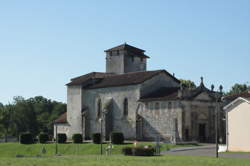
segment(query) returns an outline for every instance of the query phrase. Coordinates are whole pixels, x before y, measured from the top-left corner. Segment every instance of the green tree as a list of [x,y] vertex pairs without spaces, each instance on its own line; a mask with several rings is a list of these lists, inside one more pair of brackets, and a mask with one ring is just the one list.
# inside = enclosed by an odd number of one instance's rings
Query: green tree
[[5,138],[5,142],[9,141],[8,140],[8,137],[12,132],[11,128],[13,127],[12,119],[13,117],[13,105],[9,104],[5,106],[1,106],[0,113],[0,123],[2,134],[3,134]]
[[245,84],[239,84],[237,83],[233,85],[227,94],[227,95],[238,94],[247,90],[250,90],[250,86],[249,86]]
[[186,88],[192,88],[190,89],[196,88],[196,86],[194,82],[190,80],[188,80],[180,79],[181,84]]

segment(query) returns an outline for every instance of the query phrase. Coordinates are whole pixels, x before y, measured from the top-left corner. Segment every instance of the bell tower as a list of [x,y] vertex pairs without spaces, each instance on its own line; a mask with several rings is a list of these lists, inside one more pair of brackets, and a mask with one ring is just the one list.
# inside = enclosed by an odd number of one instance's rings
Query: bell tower
[[105,50],[106,54],[106,73],[124,74],[125,73],[142,71],[146,71],[147,65],[147,60],[149,57],[143,53],[146,51],[132,46],[125,43],[126,44],[123,44],[107,50]]

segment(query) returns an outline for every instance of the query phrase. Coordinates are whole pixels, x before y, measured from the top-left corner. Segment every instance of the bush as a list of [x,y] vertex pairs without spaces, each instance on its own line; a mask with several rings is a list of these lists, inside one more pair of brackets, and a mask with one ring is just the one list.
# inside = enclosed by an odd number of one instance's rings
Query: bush
[[154,156],[155,154],[155,148],[151,147],[146,147],[148,148],[142,147],[126,147],[122,149],[123,154],[126,155],[141,156]]
[[77,133],[78,134],[74,134],[72,137],[73,143],[82,143],[83,139],[81,134]]
[[133,155],[132,148],[133,147],[125,147],[122,149],[122,153],[125,155]]
[[24,133],[20,135],[20,143],[23,144],[33,144],[34,142],[33,137],[31,133]]
[[58,134],[57,135],[58,143],[66,143],[67,139],[67,135],[64,133],[60,133]]
[[119,132],[114,132],[112,133],[111,134],[111,142],[114,144],[123,144],[124,142],[124,137],[123,133]]
[[92,137],[93,143],[98,144],[102,143],[101,142],[101,134],[99,133],[93,133]]
[[40,133],[39,136],[39,142],[43,144],[48,142],[49,140],[49,135],[46,133]]

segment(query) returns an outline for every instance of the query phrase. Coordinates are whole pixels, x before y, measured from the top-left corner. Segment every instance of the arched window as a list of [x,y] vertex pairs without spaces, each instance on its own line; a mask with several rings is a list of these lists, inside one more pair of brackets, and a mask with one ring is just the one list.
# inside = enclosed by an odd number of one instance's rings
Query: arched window
[[123,107],[124,113],[123,111],[125,117],[126,116],[128,115],[128,99],[126,97],[124,100]]
[[97,106],[97,118],[100,118],[101,116],[101,108],[102,104],[101,103],[101,99],[98,99]]

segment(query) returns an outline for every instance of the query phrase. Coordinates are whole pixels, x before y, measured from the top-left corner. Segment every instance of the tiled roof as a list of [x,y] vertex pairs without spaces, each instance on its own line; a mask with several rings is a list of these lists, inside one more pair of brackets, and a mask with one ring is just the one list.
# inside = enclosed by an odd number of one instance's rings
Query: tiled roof
[[138,52],[142,53],[146,51],[141,49],[140,49],[136,47],[129,45],[125,43],[120,45],[119,45],[115,47],[105,50],[105,52],[113,51],[120,50],[127,50],[131,51]]
[[232,101],[239,97],[246,98],[250,98],[250,91],[248,90],[249,91],[245,91],[241,93],[237,94],[229,95],[224,97],[224,99],[228,101]]
[[54,123],[67,123],[67,112],[66,112],[62,114],[58,117],[59,118],[55,120]]
[[[179,100],[177,99],[186,100],[193,100],[195,97],[204,92],[208,92],[206,93],[214,100],[215,100],[217,95],[221,95],[217,92],[211,91],[205,87],[203,83],[200,86],[194,89],[185,89],[181,90],[180,87],[163,87],[151,93],[146,96],[141,97],[139,101],[145,102],[150,101],[169,100]],[[180,96],[178,96],[178,91],[182,91],[181,92]]]
[[147,80],[152,78],[152,77],[161,73],[164,73],[168,75],[174,79],[175,81],[179,83],[179,80],[166,71],[164,70],[157,70],[153,71],[148,71],[134,72],[122,74],[114,74],[100,73],[92,74],[94,73],[87,74],[83,76],[72,79],[68,86],[73,85],[81,85],[85,88],[93,89],[94,88],[98,88],[115,87],[120,86],[133,85],[142,83]]
[[140,49],[133,46],[129,45],[125,43],[125,44],[120,45],[112,48],[110,49],[105,50],[105,52],[108,52],[121,50],[125,50],[129,52],[129,55],[134,56],[141,56],[139,57],[149,58],[148,56],[144,54],[145,50]]
[[85,84],[88,83],[92,83],[98,81],[100,79],[104,78],[104,77],[112,75],[111,73],[94,72],[93,72],[89,73],[85,75],[80,76],[75,78],[72,78],[70,83],[67,84],[68,86],[73,85],[81,85],[85,83]]
[[143,101],[143,102],[155,100],[174,100],[178,99],[178,93],[179,87],[163,87],[145,96],[141,97],[139,101]]

